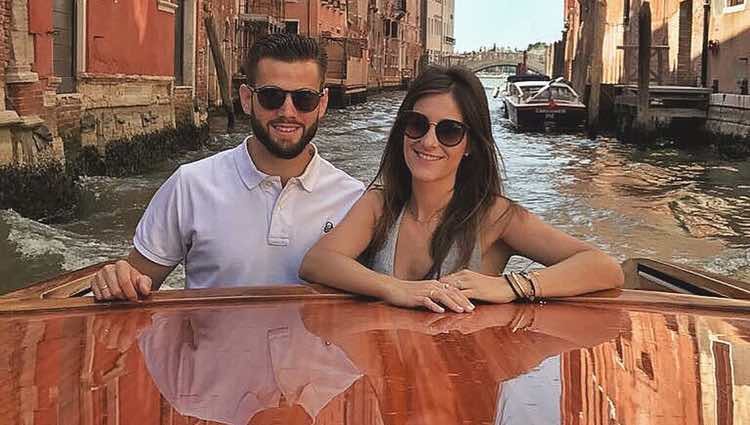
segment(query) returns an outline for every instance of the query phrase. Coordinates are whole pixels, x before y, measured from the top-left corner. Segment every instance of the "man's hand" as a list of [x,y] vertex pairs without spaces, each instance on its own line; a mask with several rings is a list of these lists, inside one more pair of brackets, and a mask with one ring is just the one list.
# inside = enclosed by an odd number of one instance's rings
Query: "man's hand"
[[152,287],[152,279],[148,276],[141,273],[136,269],[126,260],[120,260],[113,264],[106,265],[98,271],[91,285],[92,290],[96,300],[100,301],[111,300],[130,300],[135,301],[140,297],[149,295]]

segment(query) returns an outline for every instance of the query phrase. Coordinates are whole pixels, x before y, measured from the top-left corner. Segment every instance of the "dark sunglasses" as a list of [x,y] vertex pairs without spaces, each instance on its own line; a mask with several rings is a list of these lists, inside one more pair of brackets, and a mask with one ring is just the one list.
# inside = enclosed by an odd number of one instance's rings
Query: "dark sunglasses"
[[463,123],[452,119],[443,119],[436,123],[430,122],[426,116],[416,111],[406,111],[399,115],[397,124],[406,136],[413,139],[420,139],[426,135],[432,125],[435,125],[435,133],[438,141],[442,144],[449,147],[456,146],[461,142],[469,127]]
[[282,89],[274,86],[265,86],[258,88],[250,88],[250,90],[256,93],[259,102],[262,107],[269,110],[275,110],[281,108],[286,99],[287,95],[291,96],[293,104],[297,110],[304,113],[311,112],[319,106],[320,100],[324,93],[315,91],[310,89],[300,89],[291,91]]

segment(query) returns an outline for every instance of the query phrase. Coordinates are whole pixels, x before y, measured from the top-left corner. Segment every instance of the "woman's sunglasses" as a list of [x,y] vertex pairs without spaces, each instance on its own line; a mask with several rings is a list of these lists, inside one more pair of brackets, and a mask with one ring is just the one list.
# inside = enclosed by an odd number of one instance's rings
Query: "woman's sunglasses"
[[265,86],[258,88],[250,88],[250,90],[256,93],[259,102],[262,107],[269,110],[275,110],[281,108],[286,100],[287,95],[291,96],[293,104],[298,111],[305,113],[311,112],[319,106],[320,100],[324,93],[315,91],[310,89],[300,89],[291,91],[282,89],[274,86]]
[[399,115],[397,123],[407,137],[414,139],[420,139],[426,135],[432,125],[435,125],[435,133],[438,141],[442,144],[449,147],[456,146],[461,142],[469,127],[463,123],[452,119],[443,119],[436,123],[430,122],[426,116],[416,111],[406,111]]

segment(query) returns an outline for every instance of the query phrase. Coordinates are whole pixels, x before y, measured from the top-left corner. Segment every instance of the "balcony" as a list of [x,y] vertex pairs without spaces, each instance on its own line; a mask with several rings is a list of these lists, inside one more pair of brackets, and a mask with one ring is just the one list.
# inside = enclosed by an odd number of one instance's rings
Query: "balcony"
[[283,21],[285,14],[284,0],[246,0],[240,4],[239,18],[244,21],[259,22],[279,22]]

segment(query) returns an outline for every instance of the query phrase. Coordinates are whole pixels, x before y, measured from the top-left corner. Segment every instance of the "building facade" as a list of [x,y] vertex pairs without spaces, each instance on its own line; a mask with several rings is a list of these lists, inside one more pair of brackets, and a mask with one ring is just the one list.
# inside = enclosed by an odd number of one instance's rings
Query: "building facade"
[[49,156],[59,159],[86,146],[93,146],[103,153],[108,143],[186,125],[199,127],[205,119],[205,109],[218,100],[217,79],[204,27],[204,18],[210,14],[213,18],[222,44],[220,48],[228,68],[233,72],[240,68],[235,41],[238,25],[237,1],[231,0],[205,2],[201,0],[152,0],[136,2],[104,2],[81,0],[2,0],[3,18],[2,56],[4,79],[0,87],[7,99],[0,113],[0,163],[32,163],[38,158]]
[[454,53],[455,40],[454,33],[454,20],[455,0],[424,0],[424,7],[425,11],[422,23],[424,34],[423,36],[424,40],[426,59],[428,63],[437,63],[444,64],[448,57]]
[[[651,62],[652,82],[657,84],[713,87],[716,92],[747,94],[747,83],[750,73],[750,8],[747,0],[666,0],[649,2],[652,16],[652,58]],[[574,74],[586,74],[586,65],[575,69],[575,61],[590,63],[594,43],[602,43],[602,82],[610,84],[631,83],[637,81],[638,27],[638,17],[644,0],[605,1],[599,0],[565,0],[565,32],[563,38],[565,42],[564,75],[571,79],[577,78]],[[602,10],[603,22],[592,15],[594,5],[598,1]],[[705,72],[702,62],[704,49],[708,51]],[[702,81],[702,72],[706,73],[706,81]]]
[[367,86],[370,59],[367,54],[367,42],[364,30],[368,24],[366,3],[361,1],[319,0],[287,0],[284,20],[287,32],[303,34],[318,39],[328,54],[328,69],[325,78],[325,84],[331,94],[331,107],[342,107],[365,98]]
[[[577,90],[583,90],[591,81],[591,68],[601,66],[601,83],[610,85],[619,84],[633,84],[637,83],[639,26],[639,16],[644,4],[648,3],[651,14],[651,37],[650,84],[655,85],[667,85],[711,88],[714,93],[710,99],[705,128],[710,135],[717,139],[750,140],[750,97],[748,87],[750,70],[750,0],[667,0],[647,2],[643,0],[606,1],[601,0],[565,0],[564,58],[557,57],[558,66],[564,76],[572,81]],[[602,52],[599,58],[596,53]]]

